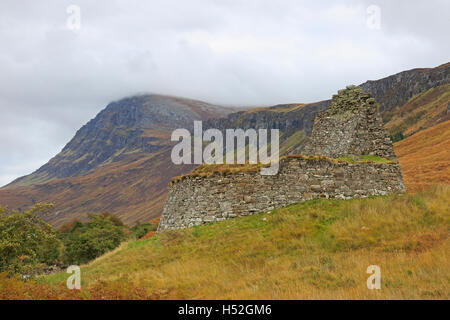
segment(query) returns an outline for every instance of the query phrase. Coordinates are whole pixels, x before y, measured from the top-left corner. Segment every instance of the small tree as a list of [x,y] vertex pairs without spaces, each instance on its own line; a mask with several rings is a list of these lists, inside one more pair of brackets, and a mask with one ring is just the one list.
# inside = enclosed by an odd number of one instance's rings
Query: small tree
[[115,248],[126,238],[122,226],[118,226],[116,220],[113,221],[108,215],[101,214],[95,215],[90,213],[88,222],[78,224],[74,230],[64,237],[65,250],[64,251],[64,262],[67,264],[79,264],[86,263]]
[[60,243],[53,228],[42,220],[42,216],[51,212],[53,208],[53,204],[37,204],[31,209],[24,212],[20,212],[6,208],[0,207],[0,272],[5,272],[12,274],[32,275],[40,272],[47,265],[58,263]]

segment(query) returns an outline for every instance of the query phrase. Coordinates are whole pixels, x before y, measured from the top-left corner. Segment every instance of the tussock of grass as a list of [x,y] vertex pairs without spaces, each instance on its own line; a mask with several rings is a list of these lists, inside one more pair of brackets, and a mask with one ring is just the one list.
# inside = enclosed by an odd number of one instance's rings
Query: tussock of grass
[[243,173],[248,172],[257,173],[264,165],[260,163],[256,164],[251,164],[248,163],[244,164],[203,164],[193,169],[191,173],[184,175],[172,178],[171,183],[179,182],[180,181],[187,177],[209,177],[215,174],[222,174],[224,175],[236,173]]
[[[147,240],[129,243],[82,268],[82,289],[88,292],[102,281],[107,284],[119,281],[126,275],[130,282],[146,290],[145,294],[165,299],[402,299],[448,299],[450,290],[449,232],[450,218],[450,186],[435,186],[415,195],[395,195],[349,200],[319,199],[289,206],[278,210],[177,231],[165,231]],[[380,266],[382,274],[382,290],[367,290],[367,267],[374,264]],[[57,274],[41,279],[52,286],[64,283],[68,274]]]

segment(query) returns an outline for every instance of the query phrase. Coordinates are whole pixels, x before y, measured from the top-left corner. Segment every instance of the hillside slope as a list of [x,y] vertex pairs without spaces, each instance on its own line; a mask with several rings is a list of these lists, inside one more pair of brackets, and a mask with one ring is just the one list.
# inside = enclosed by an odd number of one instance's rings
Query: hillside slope
[[[136,292],[159,299],[439,299],[449,299],[450,245],[449,239],[450,207],[450,186],[440,186],[415,195],[396,195],[350,200],[313,200],[270,212],[177,231],[164,232],[147,240],[130,242],[82,267],[82,298],[107,297],[136,298]],[[366,286],[367,275],[366,270],[369,265],[377,265],[381,268],[382,280],[382,290],[368,290]],[[68,274],[62,273],[42,279],[52,288],[57,284],[64,284]],[[57,295],[67,291],[61,288]],[[15,293],[3,291],[4,295]]]
[[134,225],[137,221],[144,222],[160,215],[167,195],[166,189],[171,177],[184,174],[192,170],[193,166],[175,166],[170,160],[170,151],[165,150],[149,155],[142,155],[134,161],[129,162],[123,161],[115,162],[105,166],[100,170],[94,170],[88,174],[77,177],[56,179],[40,184],[25,187],[11,188],[0,190],[0,195],[3,203],[7,203],[12,208],[24,209],[38,202],[55,203],[55,210],[52,215],[45,217],[46,221],[57,227],[74,219],[84,220],[88,212],[110,212],[120,217],[122,221],[129,225]]
[[438,183],[450,184],[450,120],[419,132],[401,141],[394,144],[394,149],[400,162],[407,192],[414,192],[422,188]]
[[393,135],[400,133],[404,136],[409,136],[421,130],[428,128],[445,121],[450,120],[450,84],[445,84],[440,86],[432,88],[411,98],[408,102],[401,106],[390,112],[389,117],[391,118],[386,124],[386,129]]

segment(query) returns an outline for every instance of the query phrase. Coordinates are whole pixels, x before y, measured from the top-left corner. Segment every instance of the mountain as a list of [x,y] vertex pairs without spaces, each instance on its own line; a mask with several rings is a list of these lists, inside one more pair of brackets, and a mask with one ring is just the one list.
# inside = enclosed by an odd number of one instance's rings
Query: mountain
[[210,119],[205,122],[204,128],[216,128],[222,131],[228,128],[241,128],[245,130],[252,128],[255,129],[267,128],[280,130],[280,154],[287,154],[296,147],[302,146],[307,136],[311,133],[314,120],[317,113],[326,109],[330,105],[330,100],[308,104],[288,104],[278,105],[270,107],[253,109],[230,114],[225,119]]
[[450,83],[450,62],[434,68],[419,68],[406,71],[378,80],[372,81],[368,81],[360,85],[363,90],[371,94],[380,105],[380,111],[386,123],[392,116],[392,112],[403,105],[414,96],[433,88]]
[[[311,132],[314,119],[317,113],[329,107],[330,100],[307,104],[296,103],[244,110],[231,109],[194,100],[158,95],[144,95],[127,98],[111,103],[94,118],[81,128],[63,150],[46,164],[30,175],[17,179],[0,190],[0,204],[23,210],[37,202],[55,202],[55,213],[46,219],[57,226],[76,218],[81,218],[88,212],[107,211],[117,215],[129,224],[147,220],[160,215],[166,196],[166,186],[172,177],[189,172],[194,166],[174,166],[170,159],[171,144],[170,135],[175,128],[191,128],[194,120],[204,120],[203,129],[216,128],[224,130],[228,128],[280,128],[280,154],[301,153],[306,138]],[[409,70],[378,80],[365,82],[360,86],[380,103],[380,111],[386,127],[391,135],[399,134],[403,137],[445,121],[449,116],[450,63],[434,68]]]
[[199,101],[160,95],[141,95],[127,98],[111,103],[77,132],[72,140],[53,158],[46,164],[30,175],[17,179],[5,187],[27,186],[48,181],[55,178],[73,177],[88,173],[91,170],[118,161],[130,162],[147,154],[152,154],[163,150],[170,146],[170,133],[177,128],[187,128],[192,126],[194,120],[204,120],[214,117],[221,117],[235,110],[214,105]]
[[170,136],[172,131],[177,128],[191,128],[194,120],[206,120],[213,117],[221,117],[239,109],[222,107],[195,100],[159,95],[144,95],[127,98],[111,103],[94,118],[81,128],[63,150],[43,166],[30,175],[17,179],[0,190],[0,202],[13,208],[24,209],[38,202],[55,202],[55,214],[46,218],[49,222],[58,226],[75,218],[83,217],[87,212],[101,212],[106,211],[116,214],[129,224],[147,220],[159,215],[165,200],[167,184],[173,176],[184,174],[192,170],[192,166],[175,166],[170,160],[171,147]]

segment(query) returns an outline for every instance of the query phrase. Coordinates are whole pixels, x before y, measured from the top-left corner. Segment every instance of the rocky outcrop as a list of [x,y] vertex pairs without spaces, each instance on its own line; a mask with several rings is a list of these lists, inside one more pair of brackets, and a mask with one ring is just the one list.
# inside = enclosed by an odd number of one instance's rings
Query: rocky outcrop
[[327,157],[334,158],[350,156],[369,155],[374,155],[385,158],[391,159],[395,159],[395,155],[392,143],[383,126],[382,121],[378,114],[375,101],[370,94],[364,92],[360,87],[352,86],[348,86],[347,88],[339,91],[337,95],[334,95],[329,108],[316,116],[312,132],[307,141],[305,146],[302,150],[302,154],[307,155],[321,155]]
[[[281,144],[298,131],[302,131],[305,137],[311,133],[314,119],[317,113],[328,108],[330,101],[328,100],[316,103],[299,105],[291,104],[279,105],[261,109],[256,112],[252,110],[239,112],[230,114],[226,117],[221,119],[209,119],[203,124],[204,129],[213,128],[221,130],[224,133],[226,129],[231,129],[240,128],[244,130],[251,129],[280,129],[280,142]],[[302,145],[303,140],[299,140],[297,146]]]
[[376,80],[370,80],[360,85],[364,91],[370,93],[375,100],[380,104],[379,112],[386,123],[390,118],[394,109],[401,106],[414,96],[430,89],[450,82],[450,62],[434,68],[423,68],[404,71],[382,79]]
[[333,198],[344,199],[357,198],[405,191],[399,164],[362,163],[356,164],[316,158],[289,157],[281,160],[279,174],[272,176],[264,176],[257,173],[244,172],[226,175],[218,173],[210,177],[205,177],[188,176],[178,182],[172,184],[169,188],[169,195],[163,211],[158,230],[177,229],[258,213],[278,208],[294,203],[317,198]]

